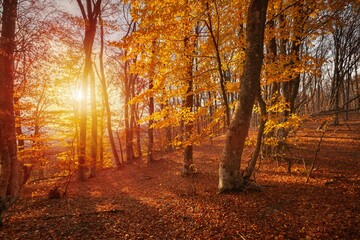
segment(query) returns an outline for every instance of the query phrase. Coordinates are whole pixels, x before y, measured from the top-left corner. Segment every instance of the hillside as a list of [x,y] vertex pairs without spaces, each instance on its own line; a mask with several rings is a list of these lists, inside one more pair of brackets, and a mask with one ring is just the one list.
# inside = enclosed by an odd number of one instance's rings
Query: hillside
[[[168,153],[156,152],[156,162],[148,164],[141,160],[126,165],[125,169],[119,170],[110,169],[101,171],[97,177],[84,182],[71,182],[66,196],[60,199],[47,199],[48,189],[55,184],[64,186],[64,179],[26,184],[21,199],[6,213],[4,226],[0,233],[0,239],[360,239],[360,120],[348,122],[337,127],[329,127],[321,144],[321,148],[309,183],[305,183],[304,160],[308,169],[313,158],[320,134],[315,131],[317,124],[308,123],[305,128],[297,133],[301,140],[297,146],[290,146],[291,157],[297,161],[293,163],[291,176],[287,172],[287,165],[284,161],[262,160],[256,174],[256,182],[262,190],[247,189],[241,194],[217,195],[217,170],[219,158],[223,145],[224,136],[220,136],[213,141],[195,149],[195,160],[199,173],[192,177],[182,177],[180,173],[181,168],[182,154],[181,150]],[[250,155],[252,148],[248,147],[245,153],[245,160]],[[243,167],[247,161],[242,161]]]

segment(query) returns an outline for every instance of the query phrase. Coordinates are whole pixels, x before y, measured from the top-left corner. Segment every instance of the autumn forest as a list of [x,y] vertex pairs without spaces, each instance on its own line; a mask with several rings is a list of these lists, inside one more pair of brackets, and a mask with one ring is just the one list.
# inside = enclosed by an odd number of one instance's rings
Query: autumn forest
[[0,239],[360,239],[360,2],[355,0],[103,0],[1,0],[0,8]]

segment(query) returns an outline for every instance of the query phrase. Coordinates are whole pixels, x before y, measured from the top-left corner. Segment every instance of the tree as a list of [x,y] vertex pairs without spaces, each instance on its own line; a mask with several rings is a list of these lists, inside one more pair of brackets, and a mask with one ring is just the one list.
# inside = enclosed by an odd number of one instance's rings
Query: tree
[[[128,163],[132,161],[134,157],[133,138],[133,130],[131,126],[133,125],[132,121],[131,121],[133,117],[133,107],[130,107],[130,100],[132,97],[132,93],[135,86],[135,80],[136,78],[134,74],[130,73],[129,74],[129,69],[130,61],[132,60],[125,60],[123,67],[124,74],[123,78],[124,88],[124,114],[125,130],[125,134],[126,156],[126,160]],[[127,57],[127,52],[125,49],[124,53],[124,57]]]
[[85,63],[83,73],[82,85],[81,90],[82,94],[80,116],[80,135],[78,161],[79,166],[78,169],[78,180],[85,180],[86,146],[86,141],[87,109],[87,103],[89,76],[91,81],[90,85],[92,98],[91,97],[92,105],[92,139],[91,146],[92,170],[91,174],[95,174],[94,171],[96,160],[96,150],[97,146],[96,142],[97,136],[96,114],[94,109],[95,99],[94,100],[95,93],[95,89],[94,76],[90,77],[93,74],[92,69],[92,50],[95,36],[98,17],[100,13],[101,9],[101,0],[97,0],[95,3],[90,0],[86,0],[86,10],[81,0],[77,0],[78,5],[81,11],[82,16],[84,23],[85,30],[85,34],[83,42],[83,46],[85,54]]
[[[154,153],[153,155],[154,147],[154,130],[153,126],[154,120],[150,117],[148,124],[148,156],[147,161],[149,162],[153,162],[154,160]],[[149,81],[148,88],[151,92],[154,86],[154,75],[155,69],[154,60],[156,52],[156,40],[155,38],[152,42],[151,51],[151,55],[150,57],[152,62],[151,65],[152,65],[150,70],[149,77]],[[153,116],[155,109],[154,97],[152,93],[149,97],[148,110],[148,114]]]
[[268,0],[251,0],[248,9],[246,28],[246,42],[245,57],[243,73],[240,79],[240,85],[239,98],[226,136],[226,140],[219,166],[219,192],[238,191],[243,188],[243,180],[240,171],[241,159],[246,137],[248,133],[252,111],[255,99],[260,87],[260,76],[263,58],[263,48],[265,24]]
[[121,162],[120,161],[118,153],[116,147],[112,129],[111,113],[109,101],[106,84],[105,78],[104,63],[104,24],[100,13],[99,17],[100,27],[100,52],[99,56],[100,68],[100,80],[102,84],[102,91],[104,102],[104,103],[106,110],[107,128],[110,142],[115,162],[116,168],[120,168],[123,163]]
[[[219,42],[220,42],[219,35],[220,29],[217,29],[217,34],[213,31],[215,30],[213,25],[210,7],[208,2],[206,2],[206,11],[207,19],[204,21],[207,28],[210,34],[211,39],[216,53],[217,69],[219,73],[220,81],[221,92],[225,109],[226,122],[226,126],[228,127],[230,123],[230,111],[227,93],[225,88],[226,74],[226,70],[224,70],[224,66],[222,62],[222,57],[220,53],[220,49]],[[217,1],[215,0],[214,3],[215,7],[215,11],[214,11],[216,15],[217,23],[218,28],[221,28],[220,24],[220,20],[218,6]]]
[[[194,132],[194,121],[192,117],[188,119],[184,118],[184,123],[185,145],[184,153],[183,168],[183,175],[191,174],[196,172],[193,160],[193,144],[191,138]],[[187,71],[186,78],[187,86],[185,98],[185,111],[190,113],[190,114],[194,112],[194,99],[193,84],[194,86],[193,79],[193,64],[194,60],[191,56],[187,58]],[[190,40],[190,36],[185,36],[184,40],[185,54],[192,50],[194,44]],[[188,30],[190,29],[185,29]]]
[[[349,92],[350,88],[349,80],[360,58],[359,21],[359,17],[360,7],[355,4],[349,4],[339,13],[339,17],[335,23],[332,31],[333,43],[333,77],[331,83],[331,98],[328,106],[334,111],[334,126],[339,124],[338,110],[339,112],[341,101],[345,106],[345,110],[348,107],[346,103],[350,100]],[[343,95],[343,101],[339,98]],[[348,81],[344,81],[347,77]]]
[[44,159],[46,147],[48,139],[44,130],[53,117],[47,110],[57,97],[56,91],[54,87],[55,75],[49,68],[56,69],[52,51],[50,51],[50,40],[53,35],[54,12],[52,11],[54,6],[50,1],[35,2],[27,0],[19,2],[18,9],[16,39],[16,50],[14,60],[14,96],[15,118],[16,129],[18,144],[18,158],[23,164],[25,168],[30,167],[35,170],[36,167],[39,171],[39,176],[42,176],[42,170],[45,163]]
[[20,163],[17,157],[17,151],[16,134],[14,110],[14,52],[16,44],[15,43],[15,34],[18,0],[3,0],[2,26],[0,40],[0,122],[0,149],[1,161],[0,184],[0,195],[1,199],[0,206],[0,215],[4,211],[7,205],[15,200],[19,197],[21,179],[20,168]]

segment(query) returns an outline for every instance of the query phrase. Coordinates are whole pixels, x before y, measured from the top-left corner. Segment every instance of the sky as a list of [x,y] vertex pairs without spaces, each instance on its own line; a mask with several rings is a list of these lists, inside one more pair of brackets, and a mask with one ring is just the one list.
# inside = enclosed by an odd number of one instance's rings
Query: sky
[[68,12],[75,15],[79,15],[80,17],[80,11],[78,6],[76,0],[56,0],[57,4],[60,6],[61,10]]

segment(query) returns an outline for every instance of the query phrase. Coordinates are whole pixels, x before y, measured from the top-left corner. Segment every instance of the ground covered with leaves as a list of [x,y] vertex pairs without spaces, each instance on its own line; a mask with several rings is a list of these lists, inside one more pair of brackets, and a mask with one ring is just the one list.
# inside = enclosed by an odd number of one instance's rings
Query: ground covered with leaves
[[[292,162],[292,174],[287,174],[287,162],[280,158],[276,160],[265,159],[260,162],[255,175],[256,183],[261,190],[249,188],[238,194],[229,194],[221,195],[217,194],[219,156],[224,145],[224,137],[220,136],[200,147],[196,147],[194,155],[198,172],[195,176],[181,177],[182,150],[157,154],[155,162],[148,164],[140,160],[127,165],[123,170],[103,170],[96,177],[84,182],[70,182],[66,196],[59,199],[48,199],[48,192],[54,181],[30,183],[25,186],[21,198],[6,214],[3,227],[0,231],[0,239],[360,239],[360,121],[350,121],[337,127],[329,126],[325,134],[309,182],[305,184],[306,172],[314,158],[316,150],[321,134],[315,130],[319,123],[308,123],[305,128],[297,132],[298,140],[294,139],[286,154]],[[249,146],[245,152],[244,160],[248,159],[253,148]],[[63,184],[63,179],[56,184]],[[246,160],[241,165],[246,166]]]

